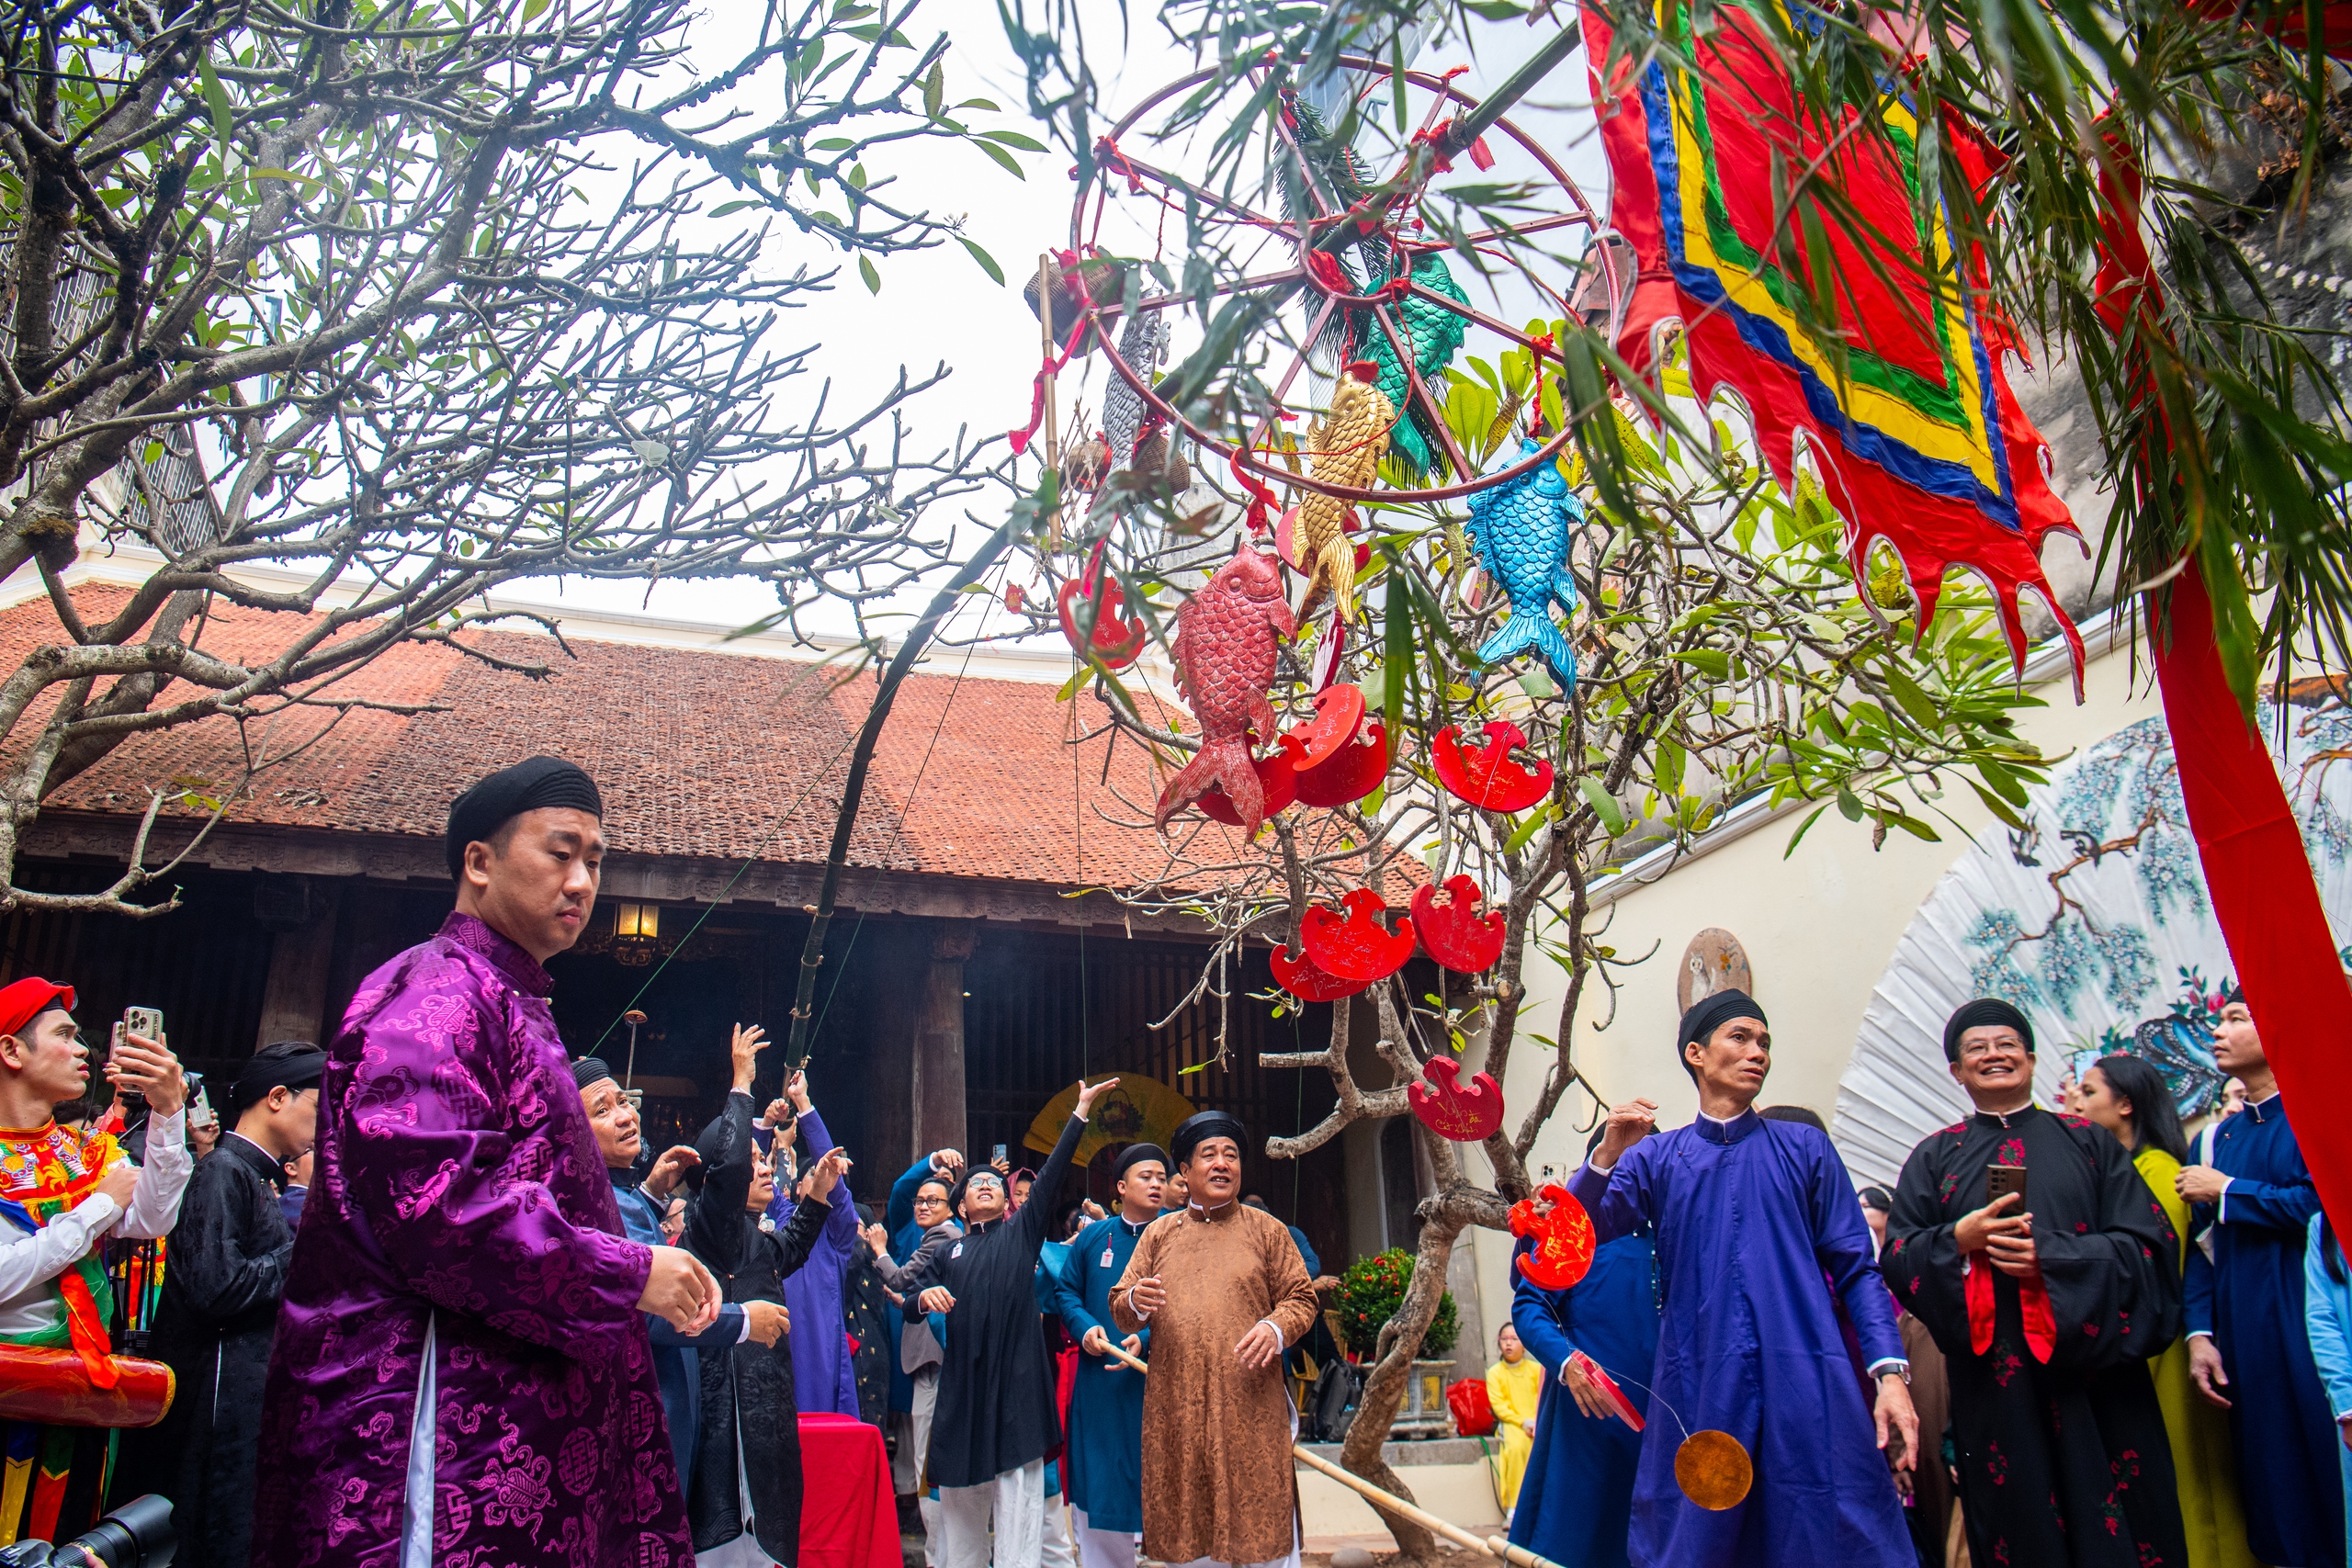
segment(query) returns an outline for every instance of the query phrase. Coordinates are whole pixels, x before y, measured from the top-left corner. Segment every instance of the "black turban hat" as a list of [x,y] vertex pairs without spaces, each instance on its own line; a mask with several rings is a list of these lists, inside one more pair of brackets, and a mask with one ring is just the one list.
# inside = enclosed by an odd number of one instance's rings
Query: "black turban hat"
[[1729,989],[1713,994],[1695,1004],[1681,1016],[1677,1042],[1677,1056],[1680,1055],[1682,1046],[1690,1043],[1707,1043],[1714,1032],[1724,1024],[1739,1018],[1752,1018],[1769,1024],[1769,1021],[1758,1004],[1745,992],[1737,989]]
[[1210,1137],[1230,1137],[1238,1146],[1246,1136],[1246,1129],[1238,1118],[1228,1111],[1213,1109],[1198,1112],[1182,1122],[1171,1136],[1170,1147],[1179,1164],[1187,1163],[1199,1144]]
[[591,1055],[571,1064],[577,1087],[583,1090],[595,1082],[615,1077],[609,1065],[600,1058]]
[[1127,1145],[1114,1165],[1114,1181],[1121,1180],[1131,1168],[1140,1163],[1155,1161],[1162,1165],[1164,1173],[1170,1165],[1169,1156],[1159,1146],[1146,1142]]
[[481,779],[456,798],[448,813],[446,849],[447,864],[453,880],[460,875],[467,844],[490,840],[505,822],[526,811],[544,808],[576,808],[602,818],[603,802],[595,783],[576,764],[554,757],[536,756]]
[[232,1088],[232,1110],[236,1115],[266,1100],[273,1089],[282,1087],[297,1092],[320,1084],[327,1059],[324,1051],[307,1042],[283,1042],[264,1048],[241,1069]]
[[969,1186],[976,1180],[994,1181],[1009,1201],[1011,1194],[1010,1179],[991,1166],[967,1167],[951,1190],[949,1202],[951,1212],[961,1208]]
[[2031,1024],[2024,1013],[2011,1003],[1998,998],[1984,998],[1968,1001],[1951,1014],[1943,1031],[1943,1043],[1949,1063],[1959,1061],[1962,1037],[1970,1029],[1997,1025],[2008,1026],[2017,1032],[2029,1054],[2035,1054],[2035,1041]]

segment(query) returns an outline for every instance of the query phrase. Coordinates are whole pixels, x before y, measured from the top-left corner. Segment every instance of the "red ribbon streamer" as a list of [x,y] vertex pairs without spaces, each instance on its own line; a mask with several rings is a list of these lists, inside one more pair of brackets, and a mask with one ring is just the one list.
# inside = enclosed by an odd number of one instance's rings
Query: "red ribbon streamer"
[[2312,1135],[2329,1112],[2352,1094],[2352,1055],[2340,1047],[2351,1000],[2298,827],[2269,750],[2248,723],[2222,666],[2207,588],[2194,561],[2170,585],[2169,604],[2159,607],[2154,593],[2143,600],[2181,789],[2218,922],[2291,1118],[2300,1111],[2307,1133],[2299,1142],[2325,1210],[2352,1215],[2352,1139]]

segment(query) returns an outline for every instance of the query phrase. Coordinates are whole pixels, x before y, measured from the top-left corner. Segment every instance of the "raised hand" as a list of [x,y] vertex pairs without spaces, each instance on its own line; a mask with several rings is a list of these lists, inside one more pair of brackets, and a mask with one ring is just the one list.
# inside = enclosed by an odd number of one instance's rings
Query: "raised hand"
[[676,1145],[665,1151],[657,1160],[640,1185],[641,1190],[658,1201],[665,1200],[673,1193],[687,1171],[701,1163],[701,1156],[690,1145]]
[[1602,1142],[1589,1162],[1614,1167],[1627,1150],[1655,1130],[1658,1107],[1656,1101],[1645,1099],[1636,1099],[1612,1108],[1608,1118]]
[[801,1114],[807,1114],[811,1108],[811,1101],[808,1091],[805,1070],[796,1068],[790,1075],[786,1083],[786,1095],[795,1111]]
[[862,1233],[863,1238],[877,1258],[887,1257],[888,1243],[888,1232],[880,1224],[875,1224],[865,1227]]
[[151,1041],[134,1034],[126,1034],[121,1044],[114,1050],[104,1072],[118,1092],[141,1093],[155,1114],[167,1116],[180,1111],[186,1101],[186,1086],[181,1064],[162,1041]]
[[840,1179],[854,1165],[843,1149],[836,1146],[817,1162],[810,1174],[810,1195],[821,1200],[829,1200],[830,1194]]
[[1074,1116],[1082,1121],[1090,1118],[1091,1106],[1102,1092],[1116,1085],[1120,1080],[1114,1076],[1090,1086],[1080,1080],[1080,1089],[1074,1111]]
[[730,1043],[730,1055],[733,1071],[733,1087],[736,1092],[748,1093],[753,1081],[757,1055],[766,1044],[763,1029],[760,1025],[744,1026],[738,1024],[734,1029]]
[[778,1097],[771,1100],[763,1111],[761,1119],[771,1128],[781,1126],[791,1116],[791,1107],[784,1098]]

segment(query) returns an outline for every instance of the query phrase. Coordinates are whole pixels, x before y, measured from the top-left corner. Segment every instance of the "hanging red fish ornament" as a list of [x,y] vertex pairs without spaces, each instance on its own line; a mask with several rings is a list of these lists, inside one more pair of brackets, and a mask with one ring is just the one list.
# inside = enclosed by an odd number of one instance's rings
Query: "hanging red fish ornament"
[[1078,603],[1081,596],[1091,597],[1100,574],[1102,592],[1091,637],[1091,657],[1105,667],[1115,670],[1130,665],[1142,650],[1148,638],[1148,626],[1139,615],[1131,622],[1121,620],[1125,594],[1116,580],[1102,571],[1101,543],[1083,575],[1065,582],[1057,594],[1061,626],[1071,648],[1084,657],[1088,652],[1087,643],[1079,631]]
[[1363,720],[1364,704],[1361,689],[1352,683],[1333,684],[1315,695],[1316,717],[1288,732],[1301,742],[1302,750],[1296,764],[1303,771],[1317,767],[1355,737]]
[[1498,961],[1505,940],[1505,915],[1498,908],[1482,917],[1476,913],[1481,892],[1475,880],[1458,874],[1437,887],[1426,884],[1416,890],[1410,905],[1414,925],[1423,950],[1443,967],[1461,974],[1481,974]]
[[1345,894],[1340,901],[1348,912],[1344,917],[1325,906],[1311,907],[1302,921],[1300,939],[1307,956],[1325,972],[1341,979],[1373,982],[1391,976],[1409,959],[1416,944],[1411,919],[1402,919],[1393,932],[1381,922],[1386,909],[1383,897],[1370,889],[1359,887]]
[[1391,761],[1385,726],[1376,721],[1363,728],[1353,741],[1343,744],[1327,760],[1313,767],[1301,767],[1296,778],[1297,801],[1306,806],[1329,808],[1346,805],[1370,795],[1384,784]]
[[1534,805],[1550,793],[1554,772],[1551,762],[1539,761],[1532,769],[1512,761],[1510,752],[1527,746],[1526,737],[1517,725],[1506,720],[1490,720],[1482,727],[1488,744],[1480,748],[1464,748],[1459,727],[1449,727],[1438,732],[1431,741],[1431,763],[1438,779],[1450,793],[1472,805],[1500,812],[1516,812]]
[[1203,744],[1195,758],[1168,780],[1156,805],[1155,828],[1164,831],[1170,816],[1216,785],[1225,793],[1246,833],[1255,834],[1265,810],[1251,751],[1251,738],[1276,734],[1275,714],[1267,694],[1275,671],[1278,641],[1295,633],[1283,599],[1279,565],[1242,541],[1232,557],[1177,613],[1177,632],[1172,648],[1180,686],[1192,705]]
[[1287,948],[1276,947],[1270,955],[1270,964],[1275,979],[1286,990],[1304,1002],[1336,1001],[1363,990],[1370,981],[1346,979],[1329,974],[1303,953],[1295,958]]
[[[1278,750],[1272,757],[1252,759],[1251,765],[1260,782],[1263,796],[1261,820],[1273,817],[1293,803],[1295,797],[1295,768],[1302,745],[1294,735],[1277,736]],[[1237,828],[1245,824],[1221,785],[1214,785],[1193,803],[1209,818]]]
[[1500,1128],[1504,1113],[1503,1097],[1497,1082],[1483,1070],[1474,1075],[1466,1088],[1459,1082],[1460,1064],[1450,1056],[1439,1056],[1425,1064],[1422,1074],[1427,1083],[1412,1083],[1407,1090],[1414,1114],[1428,1127],[1451,1142],[1480,1143]]
[[1518,1258],[1518,1269],[1531,1281],[1544,1289],[1566,1289],[1581,1280],[1592,1263],[1597,1237],[1588,1213],[1571,1193],[1555,1183],[1541,1187],[1538,1198],[1552,1204],[1548,1213],[1539,1213],[1536,1200],[1524,1200],[1513,1205],[1509,1218],[1514,1236],[1536,1238],[1534,1248]]

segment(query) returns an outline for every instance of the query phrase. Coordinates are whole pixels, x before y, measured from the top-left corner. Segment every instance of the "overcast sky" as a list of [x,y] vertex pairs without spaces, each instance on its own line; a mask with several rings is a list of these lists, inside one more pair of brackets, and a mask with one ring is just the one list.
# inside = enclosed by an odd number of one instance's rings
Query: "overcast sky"
[[[1012,282],[1001,288],[956,244],[885,260],[880,295],[870,295],[850,267],[831,294],[786,324],[820,343],[808,389],[812,402],[818,376],[834,378],[836,402],[870,398],[888,385],[901,363],[923,372],[944,360],[955,374],[911,406],[918,449],[947,443],[960,422],[978,431],[1001,431],[1025,421],[1038,351],[1037,323],[1016,292],[1042,247],[1067,243],[1074,186],[1063,154],[1017,154],[1028,177],[1018,181],[973,147],[919,141],[890,165],[868,165],[898,181],[892,192],[899,205],[965,216],[967,232],[1003,265]],[[1009,112],[965,117],[975,130],[1000,127],[1045,135],[1019,111],[1024,95],[992,0],[928,0],[902,29],[920,45],[944,29],[955,45],[947,60],[948,101],[989,96]],[[558,594],[555,583],[516,585],[512,595],[636,610],[729,626],[746,623],[774,607],[773,596],[758,583],[659,584],[649,596],[639,585],[571,581]],[[1576,55],[1512,118],[1570,169],[1596,210],[1606,212],[1606,176],[1593,135],[1583,56]],[[1101,53],[1093,62],[1115,113],[1193,67],[1141,6],[1125,60]],[[1460,39],[1424,51],[1423,69],[1470,66],[1460,84],[1472,94],[1505,76],[1552,28],[1480,23],[1475,57]],[[697,51],[711,66],[726,63],[757,6],[715,6],[697,26]],[[840,265],[829,247],[786,231],[771,240],[767,259],[775,272]],[[1150,252],[1138,203],[1114,204],[1102,242],[1114,250]],[[1085,378],[1075,364],[1061,378],[1062,407],[1078,396],[1099,409],[1103,372],[1098,356]],[[1117,42],[1116,10],[1105,3],[1089,37]],[[1504,157],[1496,175],[1529,174],[1532,166],[1498,145]],[[1517,321],[1531,313],[1532,299],[1503,300],[1501,313]],[[980,529],[959,522],[957,538],[977,542]]]

